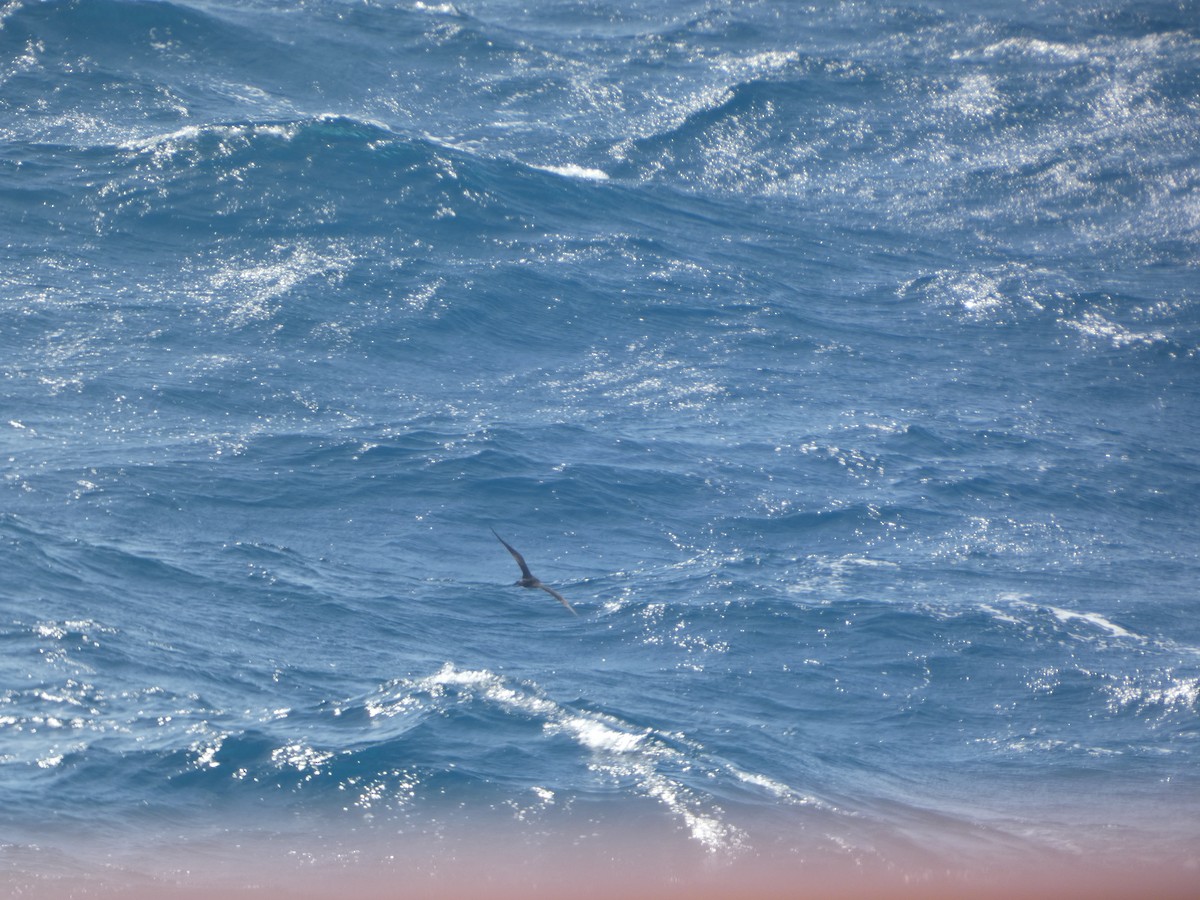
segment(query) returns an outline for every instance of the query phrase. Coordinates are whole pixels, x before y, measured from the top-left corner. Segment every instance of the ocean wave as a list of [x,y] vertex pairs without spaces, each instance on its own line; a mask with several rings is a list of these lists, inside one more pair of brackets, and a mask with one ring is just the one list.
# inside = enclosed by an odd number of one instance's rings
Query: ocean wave
[[[1158,837],[1158,820],[1193,857],[1194,830],[1178,826],[1194,753],[1199,643],[1193,612],[1196,407],[1196,39],[1185,9],[1102,0],[1083,12],[1014,3],[967,9],[712,3],[510,4],[0,0],[0,292],[9,300],[1,328],[0,513],[1,808],[11,844],[69,848],[59,825],[145,850],[138,831],[240,842],[249,831],[354,859],[423,834],[443,861],[493,832],[546,856],[548,835],[609,861],[625,839],[650,857],[663,841],[693,869],[778,853],[792,859],[966,866],[962,852],[1005,847],[1021,859],[1097,831]],[[492,526],[581,614],[513,584],[518,570]]]
[[[483,157],[430,140],[400,136],[382,124],[330,114],[301,119],[187,126],[172,132],[129,138],[112,147],[98,145],[83,149],[25,144],[29,153],[64,156],[64,163],[85,158],[89,169],[107,174],[96,184],[74,186],[75,199],[41,215],[80,218],[97,233],[154,233],[161,241],[174,234],[180,242],[202,239],[202,246],[238,235],[270,239],[353,235],[360,241],[370,234],[409,246],[432,240],[459,239],[467,230],[486,231],[492,239],[525,231],[536,221],[545,228],[591,202],[586,185],[598,180],[589,170],[558,166],[531,166],[501,158]],[[304,190],[283,190],[284,182]]]
[[654,134],[636,138],[616,151],[622,163],[614,175],[641,180],[662,180],[715,192],[766,191],[772,185],[791,179],[807,158],[815,157],[819,151],[796,133],[797,121],[812,113],[809,103],[823,104],[820,89],[809,85],[804,77],[772,77],[713,87],[680,122],[658,128]]
[[[463,670],[447,663],[437,674],[419,680],[400,682],[381,698],[367,702],[370,716],[411,715],[413,710],[454,708],[464,704],[482,703],[537,722],[547,740],[553,743],[558,734],[569,738],[585,755],[587,768],[618,787],[656,800],[685,825],[693,839],[712,852],[738,852],[746,839],[739,829],[724,821],[723,813],[708,797],[709,788],[699,789],[693,767],[700,766],[702,776],[740,783],[752,790],[761,788],[772,798],[805,806],[824,806],[820,800],[800,793],[765,776],[759,776],[712,758],[696,757],[703,750],[685,738],[630,724],[607,714],[560,705],[530,686],[513,684],[492,672]],[[557,791],[570,789],[550,782],[550,789]]]

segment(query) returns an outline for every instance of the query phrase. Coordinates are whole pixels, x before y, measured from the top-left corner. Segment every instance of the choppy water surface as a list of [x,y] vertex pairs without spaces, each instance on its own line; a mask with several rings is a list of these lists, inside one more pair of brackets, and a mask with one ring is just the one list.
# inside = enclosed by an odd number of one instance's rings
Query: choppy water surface
[[[1187,3],[796,4],[777,2],[138,2],[134,0],[12,0],[0,7],[0,456],[0,877],[10,889],[72,892],[101,872],[154,889],[207,883],[234,858],[277,874],[446,873],[494,839],[534,872],[551,847],[616,874],[627,858],[673,880],[772,858],[794,868],[956,873],[1094,858],[1186,875],[1200,865],[1198,545],[1200,366],[1200,7]],[[492,526],[582,613],[575,619],[548,595],[511,586],[518,573]],[[225,887],[261,883],[240,868]]]

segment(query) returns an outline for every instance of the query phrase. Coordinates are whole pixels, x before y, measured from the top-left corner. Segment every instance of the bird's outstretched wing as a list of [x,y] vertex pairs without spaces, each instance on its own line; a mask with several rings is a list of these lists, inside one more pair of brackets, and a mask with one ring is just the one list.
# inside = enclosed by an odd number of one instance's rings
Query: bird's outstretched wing
[[507,549],[516,561],[520,568],[525,579],[536,580],[532,574],[522,555],[495,532],[494,529],[490,529],[504,547]]
[[523,577],[519,584],[524,587],[531,588],[539,588],[551,595],[575,615],[579,615],[572,605],[558,592],[543,583],[533,575],[521,554],[496,533],[493,527],[492,533],[511,554],[520,567]]
[[536,586],[547,592],[554,597],[576,616],[580,615],[572,606],[560,593],[537,580]]

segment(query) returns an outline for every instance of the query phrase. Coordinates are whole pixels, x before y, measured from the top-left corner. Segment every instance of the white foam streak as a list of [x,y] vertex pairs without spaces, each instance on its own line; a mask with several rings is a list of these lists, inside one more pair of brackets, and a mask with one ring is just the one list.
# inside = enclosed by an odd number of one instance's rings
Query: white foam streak
[[1022,624],[1018,618],[1003,612],[987,604],[981,604],[979,608],[994,618],[995,620],[1009,624],[1018,625]]
[[[649,728],[635,726],[603,712],[573,710],[539,694],[534,686],[509,684],[503,677],[486,670],[462,670],[447,662],[435,675],[398,681],[389,697],[366,704],[370,716],[395,716],[423,709],[441,710],[449,704],[477,701],[492,704],[508,712],[541,720],[545,734],[567,736],[589,754],[587,768],[619,783],[630,783],[634,792],[658,801],[683,823],[691,838],[711,852],[737,852],[746,844],[743,831],[724,821],[722,811],[680,779],[679,774],[697,770],[697,759],[672,745],[678,741]],[[770,778],[709,758],[702,767],[711,778],[724,774],[791,803],[808,804],[817,802]]]
[[1008,624],[1031,627],[1033,623],[1019,616],[1014,610],[1027,610],[1043,618],[1047,612],[1060,623],[1065,625],[1074,622],[1083,622],[1114,637],[1143,641],[1149,640],[1144,636],[1131,631],[1094,612],[1070,610],[1050,605],[1040,605],[1015,595],[1005,594],[998,599],[1010,606],[1010,610],[1003,610],[987,604],[980,604],[979,609],[991,616],[994,620]]
[[605,181],[609,179],[609,175],[601,169],[585,167],[574,164],[569,164],[561,166],[533,166],[533,168],[552,173],[560,176],[595,181]]
[[831,808],[826,804],[813,797],[802,794],[789,786],[764,775],[745,771],[727,762],[724,766],[728,771],[742,782],[762,789],[782,801],[796,805],[815,806]]
[[1096,627],[1107,631],[1114,636],[1142,639],[1140,635],[1135,634],[1110,621],[1098,613],[1076,612],[1051,606],[1047,608],[1059,621],[1065,623],[1075,620],[1085,621]]

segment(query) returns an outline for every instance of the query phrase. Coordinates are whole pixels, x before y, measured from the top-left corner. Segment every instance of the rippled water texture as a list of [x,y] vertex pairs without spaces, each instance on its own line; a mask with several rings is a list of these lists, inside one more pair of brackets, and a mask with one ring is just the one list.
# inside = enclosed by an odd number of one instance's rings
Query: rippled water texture
[[[539,894],[768,896],[995,895],[1186,896],[1200,869],[1198,549],[1200,344],[1200,6],[1193,2],[811,4],[723,0],[152,2],[141,0],[0,1],[0,885],[32,896],[249,892],[333,896]],[[521,574],[492,528],[581,613],[511,583]]]

